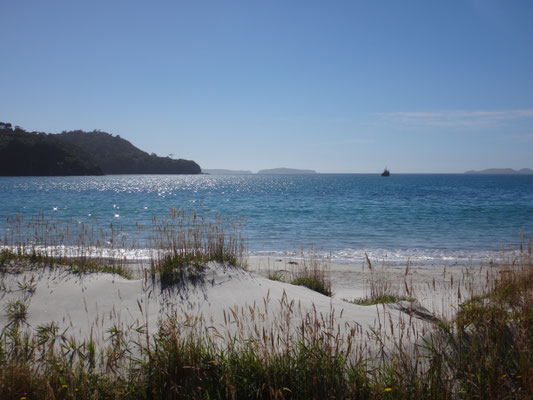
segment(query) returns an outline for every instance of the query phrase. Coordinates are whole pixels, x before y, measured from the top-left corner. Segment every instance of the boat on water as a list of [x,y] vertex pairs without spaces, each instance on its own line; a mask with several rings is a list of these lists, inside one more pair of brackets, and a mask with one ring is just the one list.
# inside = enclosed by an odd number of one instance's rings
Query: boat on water
[[385,168],[381,175],[382,177],[386,177],[390,176],[390,170],[387,168]]

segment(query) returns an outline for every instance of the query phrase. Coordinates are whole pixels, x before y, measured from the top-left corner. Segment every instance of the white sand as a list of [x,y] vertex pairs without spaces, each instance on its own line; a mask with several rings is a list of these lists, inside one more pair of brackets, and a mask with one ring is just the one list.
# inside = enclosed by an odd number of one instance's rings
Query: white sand
[[[429,310],[438,317],[448,319],[453,317],[461,303],[467,299],[479,293],[499,274],[500,267],[495,265],[419,265],[407,267],[407,262],[403,265],[389,265],[377,260],[372,260],[372,270],[368,267],[367,263],[356,264],[340,263],[331,263],[326,261],[321,263],[326,266],[326,277],[330,280],[335,299],[351,299],[364,298],[370,295],[372,282],[377,289],[386,287],[387,291],[408,297],[414,297],[420,305]],[[248,270],[265,277],[274,272],[281,272],[287,276],[291,276],[290,272],[306,263],[300,258],[285,258],[261,256],[248,258]],[[406,292],[406,283],[409,292]]]
[[[81,340],[90,336],[100,344],[104,344],[109,336],[108,329],[116,325],[129,334],[141,326],[154,333],[160,321],[173,313],[183,320],[191,320],[202,315],[204,329],[223,338],[233,334],[256,335],[262,330],[294,333],[304,318],[322,321],[322,328],[342,333],[356,329],[361,338],[368,338],[371,327],[387,334],[400,332],[399,327],[406,325],[424,335],[432,324],[398,310],[393,306],[359,306],[342,300],[364,297],[369,291],[371,279],[396,290],[405,290],[406,283],[420,303],[439,317],[450,317],[467,294],[468,288],[474,281],[478,288],[483,285],[487,269],[470,268],[471,274],[465,276],[464,267],[413,267],[405,274],[405,268],[393,267],[376,267],[372,271],[362,265],[331,264],[326,275],[331,280],[334,297],[330,298],[303,287],[270,280],[264,277],[274,270],[290,273],[300,261],[265,257],[250,257],[248,271],[213,263],[207,265],[203,281],[163,290],[158,282],[144,279],[128,280],[119,276],[100,273],[81,276],[59,269],[46,269],[0,274],[0,330],[10,322],[6,312],[9,302],[19,300],[28,304],[27,327],[31,329],[53,321]],[[34,290],[28,290],[27,282],[34,281]]]

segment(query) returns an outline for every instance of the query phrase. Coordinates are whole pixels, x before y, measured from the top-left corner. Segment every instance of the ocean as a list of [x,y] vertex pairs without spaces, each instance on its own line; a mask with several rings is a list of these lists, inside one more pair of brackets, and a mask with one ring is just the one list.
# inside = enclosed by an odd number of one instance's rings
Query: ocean
[[521,234],[528,236],[533,233],[533,176],[524,175],[394,174],[387,178],[374,174],[314,174],[310,175],[186,175],[125,175],[78,177],[0,177],[0,230],[3,238],[11,228],[6,218],[19,215],[29,218],[40,213],[47,218],[71,219],[78,223],[118,226],[130,240],[135,240],[138,248],[149,247],[150,229],[138,230],[138,224],[150,228],[153,217],[168,215],[170,207],[212,214],[245,218],[242,231],[249,254],[288,256],[297,253],[301,247],[330,255],[335,262],[361,262],[367,253],[370,257],[393,263],[458,263],[497,258],[503,249],[517,249]]

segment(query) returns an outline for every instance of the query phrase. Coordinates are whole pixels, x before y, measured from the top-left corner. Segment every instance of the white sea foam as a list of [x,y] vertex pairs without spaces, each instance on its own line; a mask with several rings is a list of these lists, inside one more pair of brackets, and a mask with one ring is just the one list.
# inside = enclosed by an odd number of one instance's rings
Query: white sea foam
[[[348,248],[330,252],[318,252],[318,255],[325,258],[329,258],[332,262],[343,263],[360,263],[365,262],[367,257],[374,262],[384,262],[392,264],[403,264],[408,262],[414,264],[476,264],[480,262],[499,261],[505,260],[516,255],[516,250],[500,251],[494,251],[490,250],[480,251],[437,249],[385,249],[379,248],[353,249]],[[255,251],[250,255],[267,256],[288,257],[297,258],[301,257],[301,252],[281,251]]]
[[[478,251],[438,249],[375,249],[371,248],[363,249],[351,249],[347,248],[331,252],[320,251],[316,252],[304,252],[304,256],[314,255],[338,263],[364,263],[368,257],[372,262],[392,264],[393,265],[410,263],[414,265],[449,265],[462,264],[467,265],[492,262],[499,262],[508,260],[518,254],[518,250],[496,251]],[[77,246],[43,246],[35,245],[22,248],[14,246],[0,246],[0,250],[7,249],[24,253],[28,255],[34,253],[54,257],[80,258],[78,257],[110,259],[133,262],[149,260],[162,254],[161,249],[147,248],[106,248],[91,246],[81,248]],[[302,251],[262,251],[249,251],[249,256],[270,256],[295,259],[302,258]]]
[[91,246],[81,248],[77,246],[66,246],[62,245],[54,246],[46,246],[37,245],[24,247],[16,246],[0,246],[0,250],[9,250],[27,255],[36,254],[52,257],[57,257],[78,258],[82,257],[91,258],[98,258],[120,260],[135,261],[148,260],[152,258],[157,254],[157,250],[148,248],[133,249],[117,248],[106,248]]

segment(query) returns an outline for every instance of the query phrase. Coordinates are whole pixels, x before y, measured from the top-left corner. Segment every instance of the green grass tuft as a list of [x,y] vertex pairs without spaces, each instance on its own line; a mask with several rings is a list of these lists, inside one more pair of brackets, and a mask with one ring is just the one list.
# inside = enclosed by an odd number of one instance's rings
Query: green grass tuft
[[22,252],[16,252],[12,250],[5,249],[0,252],[0,268],[5,267],[10,261],[21,261],[18,265],[21,269],[28,268],[41,268],[53,266],[61,268],[66,268],[72,272],[81,274],[96,273],[109,273],[119,275],[127,279],[131,279],[131,275],[124,264],[115,260],[94,260],[87,258],[67,257],[51,256],[33,251],[30,255]]
[[268,275],[268,279],[275,281],[284,282],[285,278],[285,274],[278,272],[273,272]]
[[188,214],[185,210],[171,208],[170,216],[160,220],[155,217],[153,221],[153,248],[157,249],[155,256],[151,259],[151,272],[152,276],[159,274],[163,284],[177,284],[186,279],[199,279],[207,263],[211,261],[225,263],[244,268],[243,262],[245,249],[244,240],[240,232],[243,220],[226,218],[216,215],[209,217],[202,213],[198,214],[194,212]]
[[289,282],[294,285],[303,286],[329,297],[333,296],[331,289],[324,281],[312,276],[306,277],[299,277]]
[[366,306],[380,304],[396,303],[402,301],[407,301],[411,302],[415,299],[408,297],[389,294],[383,294],[375,297],[371,297],[361,298],[351,300],[343,299],[346,301],[354,304]]

